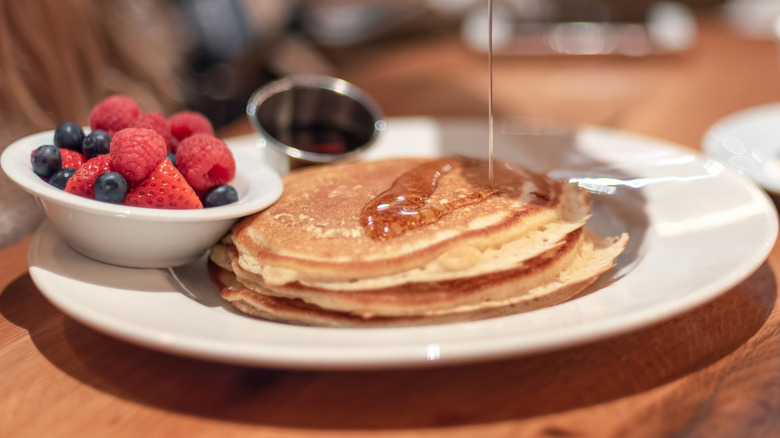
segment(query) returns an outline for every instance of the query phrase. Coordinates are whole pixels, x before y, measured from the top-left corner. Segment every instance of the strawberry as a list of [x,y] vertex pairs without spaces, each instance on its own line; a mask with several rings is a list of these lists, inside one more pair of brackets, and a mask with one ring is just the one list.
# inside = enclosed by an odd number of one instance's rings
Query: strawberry
[[102,173],[110,171],[114,171],[109,155],[100,155],[91,159],[87,160],[84,164],[80,166],[66,184],[65,191],[71,193],[81,196],[94,199],[94,187],[95,179]]
[[70,149],[60,148],[60,152],[62,156],[62,168],[68,168],[79,169],[83,165],[86,160],[85,156],[79,152]]
[[148,177],[127,193],[122,203],[126,205],[151,208],[172,209],[203,209],[200,199],[178,170],[173,165],[169,159],[163,159],[154,169]]

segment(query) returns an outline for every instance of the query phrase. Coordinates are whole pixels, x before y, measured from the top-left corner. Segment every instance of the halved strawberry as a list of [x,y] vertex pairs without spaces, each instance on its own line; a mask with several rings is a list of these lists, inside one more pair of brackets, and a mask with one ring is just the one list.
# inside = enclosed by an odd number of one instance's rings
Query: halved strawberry
[[163,159],[148,177],[127,193],[122,203],[126,205],[151,208],[170,209],[203,209],[202,204],[197,195],[178,170],[173,165],[169,159]]
[[77,170],[83,165],[86,160],[84,155],[74,150],[62,148],[60,148],[60,152],[62,156],[62,168],[72,168]]
[[94,199],[94,187],[95,179],[102,173],[110,171],[114,171],[109,154],[105,154],[89,159],[80,166],[66,184],[65,191],[71,193],[81,196]]

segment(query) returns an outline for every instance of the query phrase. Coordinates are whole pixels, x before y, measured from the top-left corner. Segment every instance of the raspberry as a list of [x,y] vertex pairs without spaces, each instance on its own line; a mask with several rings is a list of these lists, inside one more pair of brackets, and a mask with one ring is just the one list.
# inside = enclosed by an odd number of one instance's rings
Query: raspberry
[[178,140],[171,133],[169,122],[162,114],[156,113],[146,113],[140,115],[133,123],[131,127],[136,128],[143,128],[150,129],[158,133],[165,141],[168,152],[174,152],[178,144]]
[[130,127],[140,114],[140,109],[135,101],[129,97],[118,95],[114,95],[105,99],[93,107],[89,119],[90,126],[93,131],[98,129],[106,131],[111,135],[123,129]]
[[159,162],[164,159],[167,151],[164,139],[153,130],[141,128],[128,128],[118,132],[112,137],[109,154],[113,165],[118,173],[122,175],[130,186],[146,179]]
[[181,174],[168,159],[163,159],[151,173],[149,177],[127,193],[122,203],[128,205],[141,207],[167,209],[199,209],[203,208],[198,196],[187,183]]
[[60,148],[60,152],[62,156],[62,168],[68,168],[79,169],[86,160],[85,156],[78,152],[70,149]]
[[212,186],[229,183],[234,178],[236,169],[234,159],[230,150],[224,142],[208,134],[196,134],[187,138],[179,144],[176,154],[176,160],[177,166],[187,181],[197,193],[203,193]]
[[186,138],[198,133],[205,133],[213,136],[214,132],[213,127],[208,119],[201,113],[189,111],[184,111],[172,115],[169,119],[170,129],[173,136],[180,142]]
[[100,155],[85,162],[68,180],[64,190],[69,193],[75,194],[81,196],[94,199],[94,187],[95,179],[102,173],[115,170],[111,164],[111,160],[109,155]]

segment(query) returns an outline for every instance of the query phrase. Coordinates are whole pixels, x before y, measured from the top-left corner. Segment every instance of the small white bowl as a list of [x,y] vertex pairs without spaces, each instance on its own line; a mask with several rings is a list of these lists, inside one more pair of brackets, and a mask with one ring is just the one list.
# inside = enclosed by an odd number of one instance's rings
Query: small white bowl
[[19,186],[34,196],[43,207],[48,218],[71,247],[83,255],[102,262],[132,268],[163,268],[185,264],[199,257],[226,232],[237,219],[261,210],[276,201],[281,194],[283,186],[280,176],[264,163],[255,142],[243,138],[225,141],[233,152],[237,166],[235,178],[231,184],[239,193],[239,202],[224,206],[199,210],[170,210],[143,208],[106,203],[74,195],[53,187],[33,173],[30,161],[30,153],[39,146],[53,143],[53,130],[24,137],[9,145],[4,151],[0,160],[3,171]]

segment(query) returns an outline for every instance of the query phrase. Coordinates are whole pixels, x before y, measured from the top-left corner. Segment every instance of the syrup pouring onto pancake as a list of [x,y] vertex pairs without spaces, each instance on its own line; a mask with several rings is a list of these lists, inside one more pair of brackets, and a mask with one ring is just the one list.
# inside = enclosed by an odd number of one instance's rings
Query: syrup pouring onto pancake
[[[493,167],[492,40],[492,0],[488,0],[490,17],[488,166],[484,160],[456,157],[433,159],[400,159],[342,164],[347,167],[324,167],[288,175],[284,196],[268,209],[243,220],[211,253],[210,273],[221,294],[240,311],[262,318],[296,324],[334,327],[414,325],[466,321],[503,316],[557,304],[575,296],[613,266],[629,236],[602,238],[584,228],[591,208],[585,190],[501,161]],[[331,188],[362,186],[362,190],[346,190],[331,202],[320,202],[332,194]],[[383,192],[360,208],[365,192],[376,193]],[[365,233],[342,224],[354,224],[356,215]],[[478,221],[486,215],[493,217],[492,221]]]
[[[396,178],[390,187],[362,207],[359,220],[367,235],[376,240],[383,240],[399,236],[408,231],[436,223],[446,215],[460,209],[478,204],[494,196],[505,196],[509,198],[515,198],[525,185],[529,184],[533,189],[530,193],[534,198],[528,201],[529,205],[544,206],[553,205],[558,202],[559,190],[554,182],[542,175],[527,171],[519,173],[510,165],[506,163],[497,169],[496,181],[492,188],[485,188],[488,182],[484,177],[485,161],[476,159],[461,157],[446,157],[425,161],[411,168]],[[444,175],[456,171],[461,173],[475,191],[468,193],[454,193],[444,200],[431,202],[431,198]]]
[[494,174],[493,151],[494,147],[493,118],[493,49],[492,45],[493,35],[492,29],[493,21],[492,0],[488,0],[488,53],[489,75],[488,117],[488,174],[489,186],[492,190],[494,181]]
[[445,204],[433,205],[425,205],[435,189],[439,178],[457,166],[476,165],[475,161],[455,158],[445,158],[422,164],[401,175],[394,183],[392,187],[375,198],[363,207],[360,221],[368,235],[375,239],[385,239],[400,235],[409,230],[437,222],[441,217],[457,209],[478,203],[494,194],[493,131],[493,73],[492,58],[493,54],[492,43],[492,0],[488,0],[488,43],[489,85],[488,110],[488,189],[479,190],[467,196],[453,200]]

